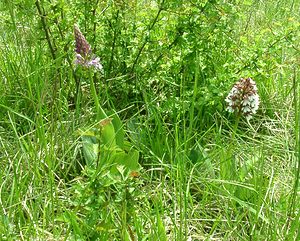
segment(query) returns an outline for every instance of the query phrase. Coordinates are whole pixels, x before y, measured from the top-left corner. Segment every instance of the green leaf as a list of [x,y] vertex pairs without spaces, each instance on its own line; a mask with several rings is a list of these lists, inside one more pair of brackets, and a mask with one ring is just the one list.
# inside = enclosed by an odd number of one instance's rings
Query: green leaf
[[76,217],[76,216],[73,212],[69,211],[66,211],[64,215],[65,220],[71,225],[73,230],[73,234],[77,236],[77,235],[82,238],[83,238],[83,234],[81,229],[80,226],[77,221],[78,217]]
[[129,234],[128,230],[125,230],[125,235],[124,240],[127,241],[133,241],[131,238],[130,234]]
[[124,146],[125,130],[124,132],[123,124],[120,118],[117,113],[118,112],[113,111],[113,113],[111,113],[112,119],[112,123],[114,127],[115,133],[116,144],[121,148],[125,147]]
[[158,232],[157,236],[158,234],[157,240],[163,241],[167,241],[168,240],[167,237],[165,227],[163,222],[159,213],[157,213],[157,224]]
[[113,155],[111,159],[111,163],[118,165],[124,166],[127,169],[131,171],[138,171],[140,168],[140,166],[138,162],[139,156],[139,152],[135,150],[132,150],[128,153],[124,152],[126,151],[121,151],[117,152]]
[[94,167],[96,164],[96,163],[98,156],[99,148],[99,144],[98,140],[94,131],[90,130],[90,131],[83,133],[83,135],[81,137],[82,143],[82,147],[84,158],[88,166]]
[[112,147],[116,146],[116,136],[114,127],[112,122],[110,122],[100,128],[101,132],[100,136],[102,143],[108,147]]
[[[139,152],[133,149],[131,150],[127,153],[124,151],[120,149],[118,149],[113,152],[109,150],[106,150],[107,153],[110,152],[108,159],[106,163],[107,167],[109,164],[110,168],[110,173],[114,176],[121,176],[126,179],[133,171],[138,172],[141,168],[140,164],[138,163],[139,157]],[[124,170],[121,173],[120,170]]]

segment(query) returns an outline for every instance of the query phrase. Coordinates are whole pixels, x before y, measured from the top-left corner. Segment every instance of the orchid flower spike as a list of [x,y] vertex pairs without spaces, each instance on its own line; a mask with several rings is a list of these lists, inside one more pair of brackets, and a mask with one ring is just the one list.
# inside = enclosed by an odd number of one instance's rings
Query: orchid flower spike
[[103,70],[103,67],[100,61],[100,58],[96,56],[92,53],[91,47],[90,45],[84,36],[81,32],[78,26],[75,23],[74,28],[75,44],[75,48],[76,58],[75,63],[76,65],[80,65],[84,67],[89,68],[94,67],[96,70],[101,71]]
[[259,96],[257,92],[258,90],[255,81],[250,78],[243,79],[242,77],[238,82],[236,82],[228,95],[225,100],[227,102],[227,106],[226,110],[230,112],[234,112],[238,114],[239,115],[245,116],[247,120],[250,120],[255,113],[257,112],[259,105]]

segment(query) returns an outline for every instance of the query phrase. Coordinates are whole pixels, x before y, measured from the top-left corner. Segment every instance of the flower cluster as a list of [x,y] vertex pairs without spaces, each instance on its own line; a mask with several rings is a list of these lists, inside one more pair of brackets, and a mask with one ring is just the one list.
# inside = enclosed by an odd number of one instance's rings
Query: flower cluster
[[75,64],[77,65],[81,65],[87,68],[93,67],[97,70],[102,71],[103,68],[100,62],[100,58],[95,56],[92,52],[91,47],[87,41],[77,25],[74,25],[74,29],[75,41],[76,49],[75,47],[76,57]]
[[259,106],[259,96],[257,92],[257,90],[256,83],[250,78],[243,79],[242,77],[238,82],[236,82],[228,95],[225,100],[227,102],[227,106],[226,110],[230,112],[235,112],[239,115],[241,115],[245,116],[247,120],[251,119],[253,114],[255,114]]

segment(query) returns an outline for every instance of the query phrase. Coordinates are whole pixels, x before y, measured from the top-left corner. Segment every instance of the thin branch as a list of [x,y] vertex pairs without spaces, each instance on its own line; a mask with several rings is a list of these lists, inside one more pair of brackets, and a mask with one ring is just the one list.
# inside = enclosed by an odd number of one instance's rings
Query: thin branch
[[46,20],[46,16],[44,12],[43,13],[42,9],[40,5],[40,2],[37,0],[36,0],[35,4],[37,8],[39,15],[41,19],[41,21],[46,37],[48,45],[49,46],[52,57],[55,61],[56,57],[56,51],[52,44],[49,32],[49,29],[47,27]]
[[[106,76],[110,76],[110,73],[112,65],[114,54],[116,42],[117,36],[117,29],[112,27],[113,30],[114,28],[113,33],[113,41],[111,49],[111,53],[108,69],[107,73],[109,74]],[[119,14],[119,9],[116,14],[116,22],[118,22]]]
[[[143,51],[147,43],[148,43],[149,37],[150,36],[146,35],[145,39],[140,49],[139,50],[132,67],[131,71],[132,73],[135,68],[136,64],[137,64],[141,54]],[[157,22],[160,14],[164,8],[163,7],[165,0],[163,0],[158,11],[156,16],[153,21],[148,30],[149,33],[153,28]]]

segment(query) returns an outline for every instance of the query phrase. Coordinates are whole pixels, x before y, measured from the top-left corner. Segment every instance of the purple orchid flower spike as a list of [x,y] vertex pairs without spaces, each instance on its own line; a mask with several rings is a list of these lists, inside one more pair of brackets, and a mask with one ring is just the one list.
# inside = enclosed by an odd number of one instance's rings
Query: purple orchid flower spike
[[97,70],[102,72],[103,71],[103,67],[100,61],[100,58],[95,56],[92,52],[90,44],[88,42],[84,36],[81,32],[78,26],[75,23],[74,27],[75,43],[76,49],[75,47],[76,57],[75,64],[78,65],[88,68],[94,67]]
[[257,112],[259,105],[259,99],[258,90],[255,81],[250,78],[242,78],[237,82],[236,82],[228,95],[225,100],[227,103],[227,111],[232,112],[236,112],[237,114],[245,116],[247,120],[250,120],[255,113]]

